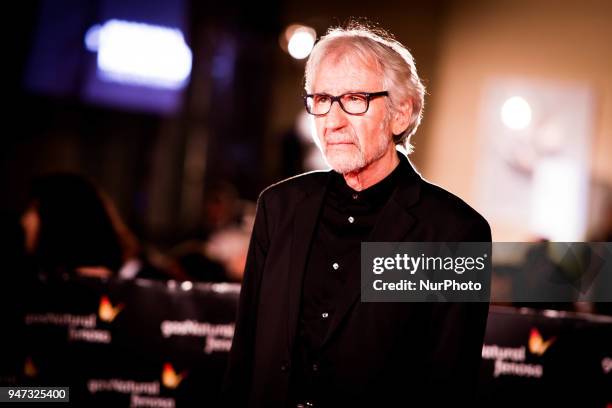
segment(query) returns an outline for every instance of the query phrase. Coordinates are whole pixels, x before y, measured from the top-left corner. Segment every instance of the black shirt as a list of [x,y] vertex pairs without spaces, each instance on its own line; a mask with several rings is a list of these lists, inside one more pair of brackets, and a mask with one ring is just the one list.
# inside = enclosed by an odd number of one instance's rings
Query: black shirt
[[295,345],[293,363],[294,368],[291,386],[293,399],[298,402],[317,401],[317,381],[325,364],[320,352],[320,347],[324,340],[336,308],[336,303],[347,281],[361,278],[359,269],[361,242],[366,242],[383,208],[389,199],[401,174],[401,165],[398,165],[389,175],[378,183],[362,191],[355,191],[347,185],[342,175],[334,173],[329,184],[315,231],[305,271],[302,289],[302,300],[297,339]]

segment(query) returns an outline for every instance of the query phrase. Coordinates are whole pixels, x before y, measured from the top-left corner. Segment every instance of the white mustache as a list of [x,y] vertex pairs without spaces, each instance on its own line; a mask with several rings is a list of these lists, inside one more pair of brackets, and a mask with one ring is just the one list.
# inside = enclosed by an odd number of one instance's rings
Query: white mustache
[[359,143],[357,139],[346,134],[339,134],[335,135],[326,135],[325,140],[325,144],[329,144],[350,143],[359,146]]

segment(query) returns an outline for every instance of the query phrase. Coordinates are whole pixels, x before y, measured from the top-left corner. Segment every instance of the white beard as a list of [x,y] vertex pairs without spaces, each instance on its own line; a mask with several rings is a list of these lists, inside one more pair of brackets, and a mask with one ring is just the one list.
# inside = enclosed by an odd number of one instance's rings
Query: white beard
[[381,125],[381,133],[377,137],[376,144],[369,158],[367,157],[358,139],[352,140],[354,144],[349,147],[338,148],[334,147],[328,148],[320,142],[317,144],[321,151],[326,162],[332,169],[341,174],[345,174],[357,171],[362,169],[384,156],[389,149],[389,145],[393,144],[392,137],[384,137],[382,132],[386,126],[386,122]]
[[363,168],[368,164],[365,156],[360,147],[355,145],[349,149],[352,151],[338,151],[338,149],[332,148],[331,151],[323,152],[324,159],[330,167],[337,172],[343,174],[353,172]]

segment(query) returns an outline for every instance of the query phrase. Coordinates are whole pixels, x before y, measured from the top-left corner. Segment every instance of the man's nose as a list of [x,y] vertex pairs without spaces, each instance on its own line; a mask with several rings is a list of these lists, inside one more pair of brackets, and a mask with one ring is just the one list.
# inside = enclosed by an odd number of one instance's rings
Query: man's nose
[[335,129],[343,127],[347,121],[347,114],[341,109],[339,101],[334,101],[331,106],[330,111],[326,114],[325,119],[325,127],[329,129]]

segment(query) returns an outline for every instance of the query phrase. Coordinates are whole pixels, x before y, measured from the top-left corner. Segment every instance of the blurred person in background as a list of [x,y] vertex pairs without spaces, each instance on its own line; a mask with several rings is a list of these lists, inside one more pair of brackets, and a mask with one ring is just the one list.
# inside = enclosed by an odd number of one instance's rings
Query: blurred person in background
[[22,365],[21,354],[22,342],[20,336],[11,334],[18,333],[20,326],[23,310],[23,300],[21,288],[26,287],[29,282],[27,277],[23,272],[26,258],[23,244],[24,236],[20,223],[20,217],[18,213],[2,211],[0,215],[0,251],[2,262],[2,271],[0,275],[0,320],[3,325],[3,334],[2,349],[0,349],[0,385],[6,385]]
[[27,207],[21,218],[25,239],[25,249],[34,272],[45,277],[54,277],[83,276],[101,278],[115,277],[129,279],[137,277],[152,278],[169,278],[166,273],[154,267],[145,259],[138,241],[121,219],[110,199],[94,184],[80,175],[67,173],[56,173],[37,178],[32,184]]
[[205,192],[203,203],[203,219],[202,238],[207,239],[215,232],[227,227],[242,225],[244,213],[248,210],[248,202],[241,200],[240,196],[235,186],[228,182],[224,181],[220,181],[212,184]]
[[185,275],[191,280],[208,282],[241,281],[246,261],[249,240],[253,226],[255,211],[255,205],[249,201],[242,200],[235,187],[227,182],[221,181],[214,184],[205,191],[203,204],[202,225],[200,229],[191,234],[194,238],[178,245],[172,249],[171,254],[176,260]]
[[0,243],[2,254],[2,258],[4,266],[8,271],[12,271],[11,276],[17,270],[22,267],[25,261],[24,232],[20,222],[20,215],[16,212],[0,212]]

